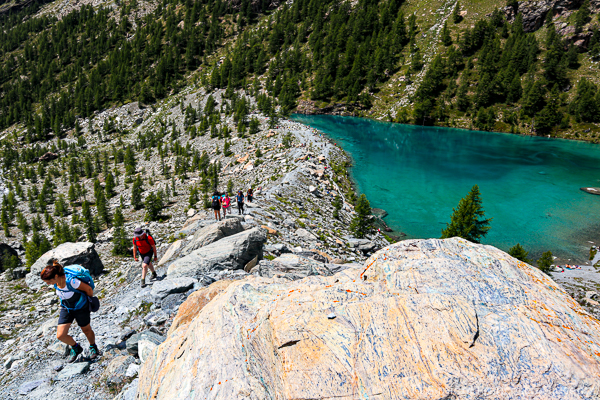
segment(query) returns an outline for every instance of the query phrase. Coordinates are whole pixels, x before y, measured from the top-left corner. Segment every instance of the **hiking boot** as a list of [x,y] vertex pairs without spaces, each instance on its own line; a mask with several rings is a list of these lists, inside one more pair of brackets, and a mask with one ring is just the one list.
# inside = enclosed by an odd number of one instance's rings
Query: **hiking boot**
[[155,272],[153,272],[151,278],[151,280],[157,280],[158,278],[157,273]]
[[89,358],[93,360],[94,359],[96,359],[99,355],[100,357],[100,352],[96,344],[89,346],[89,354],[90,354]]
[[71,346],[70,353],[67,359],[67,363],[73,363],[83,351],[83,348],[78,344],[74,345],[76,346]]
[[146,286],[145,279],[142,279],[141,282],[141,288],[145,288]]

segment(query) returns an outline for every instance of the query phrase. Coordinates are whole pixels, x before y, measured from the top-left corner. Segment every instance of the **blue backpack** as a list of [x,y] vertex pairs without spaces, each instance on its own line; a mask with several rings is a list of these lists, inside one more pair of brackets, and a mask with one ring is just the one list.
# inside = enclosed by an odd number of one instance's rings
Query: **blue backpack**
[[[74,308],[66,307],[61,300],[61,305],[69,311],[79,310],[86,304],[87,294],[79,290],[72,287],[71,284],[72,279],[77,279],[84,283],[88,284],[93,290],[95,286],[92,276],[89,271],[85,268],[79,265],[71,265],[64,268],[66,279],[66,284],[68,291],[80,293],[82,295],[78,301]],[[55,285],[54,286],[56,290],[62,290]]]

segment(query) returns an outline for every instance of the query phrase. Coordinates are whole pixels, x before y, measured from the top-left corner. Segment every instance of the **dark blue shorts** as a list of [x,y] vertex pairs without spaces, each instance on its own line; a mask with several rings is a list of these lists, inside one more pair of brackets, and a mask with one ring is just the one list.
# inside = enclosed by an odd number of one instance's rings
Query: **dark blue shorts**
[[140,256],[143,264],[147,264],[148,265],[152,262],[153,252],[154,251],[151,251],[145,254],[141,254]]
[[86,301],[85,305],[79,310],[70,311],[63,307],[61,307],[59,316],[58,325],[71,324],[75,319],[80,327],[84,327],[90,324],[90,312],[88,302]]

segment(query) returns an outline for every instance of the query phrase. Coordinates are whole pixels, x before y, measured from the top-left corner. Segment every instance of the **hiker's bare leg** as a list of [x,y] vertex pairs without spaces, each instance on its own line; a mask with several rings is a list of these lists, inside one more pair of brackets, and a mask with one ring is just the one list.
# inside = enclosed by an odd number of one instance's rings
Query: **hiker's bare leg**
[[148,264],[143,263],[142,266],[142,280],[145,280],[146,274],[147,274]]
[[155,273],[155,270],[153,266],[152,262],[149,264],[148,265],[149,270],[153,273]]
[[95,334],[92,329],[91,327],[91,323],[86,326],[81,328],[83,332],[87,338],[90,345],[94,345],[95,343]]
[[62,342],[65,343],[70,346],[75,346],[76,342],[68,333],[71,323],[67,323],[69,324],[64,324],[58,325],[57,330],[57,339]]

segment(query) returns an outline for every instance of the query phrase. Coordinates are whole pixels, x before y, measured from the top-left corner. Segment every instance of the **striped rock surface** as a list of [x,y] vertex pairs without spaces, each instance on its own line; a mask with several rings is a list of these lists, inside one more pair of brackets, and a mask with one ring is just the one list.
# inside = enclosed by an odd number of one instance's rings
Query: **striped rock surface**
[[380,250],[360,268],[349,269],[330,277],[312,276],[296,281],[250,277],[239,281],[219,282],[192,295],[184,305],[165,342],[161,344],[143,365],[140,375],[138,399],[493,399],[596,399],[600,397],[600,322],[589,315],[551,279],[536,269],[491,246],[476,245],[457,238],[443,240],[407,240]]

